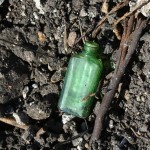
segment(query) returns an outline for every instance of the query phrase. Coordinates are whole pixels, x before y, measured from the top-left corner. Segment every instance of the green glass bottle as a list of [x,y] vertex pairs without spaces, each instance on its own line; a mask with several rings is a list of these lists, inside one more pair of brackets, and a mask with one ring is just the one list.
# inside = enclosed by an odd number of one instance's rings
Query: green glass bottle
[[64,112],[81,118],[85,118],[89,116],[93,107],[94,101],[94,97],[92,97],[88,96],[96,92],[98,85],[100,79],[103,71],[103,65],[102,61],[99,56],[100,52],[100,50],[99,45],[95,42],[88,41],[84,43],[84,47],[81,53],[72,56],[69,62],[67,71],[65,76],[64,83],[59,100],[58,106],[60,110]]

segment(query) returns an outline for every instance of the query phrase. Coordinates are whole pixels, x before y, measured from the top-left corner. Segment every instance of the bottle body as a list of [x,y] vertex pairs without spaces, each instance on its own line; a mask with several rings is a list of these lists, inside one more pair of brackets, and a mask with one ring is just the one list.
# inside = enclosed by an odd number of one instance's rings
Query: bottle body
[[72,57],[69,62],[68,67],[65,78],[63,88],[61,92],[61,93],[58,106],[59,106],[60,110],[61,110],[69,114],[80,117],[80,118],[84,118],[88,117],[90,113],[95,100],[93,96],[89,96],[97,91],[98,84],[102,74],[103,69],[103,65],[101,60],[95,57],[90,57],[92,56],[85,54],[87,53],[81,53]]

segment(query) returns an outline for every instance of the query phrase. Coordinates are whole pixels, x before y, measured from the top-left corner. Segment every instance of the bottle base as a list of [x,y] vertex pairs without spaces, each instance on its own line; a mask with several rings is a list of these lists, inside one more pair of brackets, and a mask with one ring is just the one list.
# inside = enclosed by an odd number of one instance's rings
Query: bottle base
[[67,114],[72,115],[76,117],[78,117],[82,119],[84,119],[88,117],[89,116],[83,116],[83,115],[73,111],[74,110],[72,110],[68,108],[62,108],[58,106],[58,108],[61,112],[62,111]]

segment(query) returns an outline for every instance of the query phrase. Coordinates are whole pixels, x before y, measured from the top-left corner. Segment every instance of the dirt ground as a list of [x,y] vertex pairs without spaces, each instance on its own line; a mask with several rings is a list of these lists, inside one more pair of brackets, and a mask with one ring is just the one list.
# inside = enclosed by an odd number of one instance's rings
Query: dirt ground
[[[83,45],[82,41],[76,44],[73,43],[81,36],[81,28],[83,33],[90,31],[86,38],[91,40],[91,33],[104,13],[101,12],[102,1],[98,0],[48,0],[38,1],[25,0],[5,0],[0,6],[0,96],[0,117],[13,118],[20,124],[30,126],[27,130],[22,129],[0,122],[0,150],[47,150],[52,149],[63,150],[85,150],[89,148],[89,141],[94,124],[95,116],[93,112],[86,120],[75,118],[65,124],[62,123],[62,113],[58,110],[57,105],[65,73],[69,58],[75,53],[80,52]],[[117,150],[121,149],[128,150],[150,150],[150,58],[150,31],[147,26],[141,37],[135,53],[120,84],[117,92],[110,109],[104,125],[104,130],[101,139],[89,149],[98,150],[107,150],[105,149]],[[111,15],[101,28],[101,32],[97,35],[96,40],[102,48],[104,53],[108,56],[115,53],[119,46],[120,41],[116,37],[112,30],[112,26],[114,19],[120,17],[125,12],[129,10],[128,5],[120,11]],[[106,76],[104,88],[107,85],[112,73]],[[112,8],[120,0],[113,0],[109,7]],[[41,128],[45,131],[38,136],[37,132]],[[63,42],[66,37],[67,43]]]

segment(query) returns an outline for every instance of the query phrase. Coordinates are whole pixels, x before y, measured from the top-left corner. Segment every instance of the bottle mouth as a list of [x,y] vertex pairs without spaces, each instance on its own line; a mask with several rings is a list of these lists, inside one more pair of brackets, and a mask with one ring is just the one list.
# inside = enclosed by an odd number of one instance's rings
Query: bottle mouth
[[84,49],[88,51],[98,52],[100,48],[98,43],[91,41],[86,41],[84,45]]
[[91,41],[86,41],[84,45],[84,46],[94,48],[99,49],[99,44],[95,42]]

